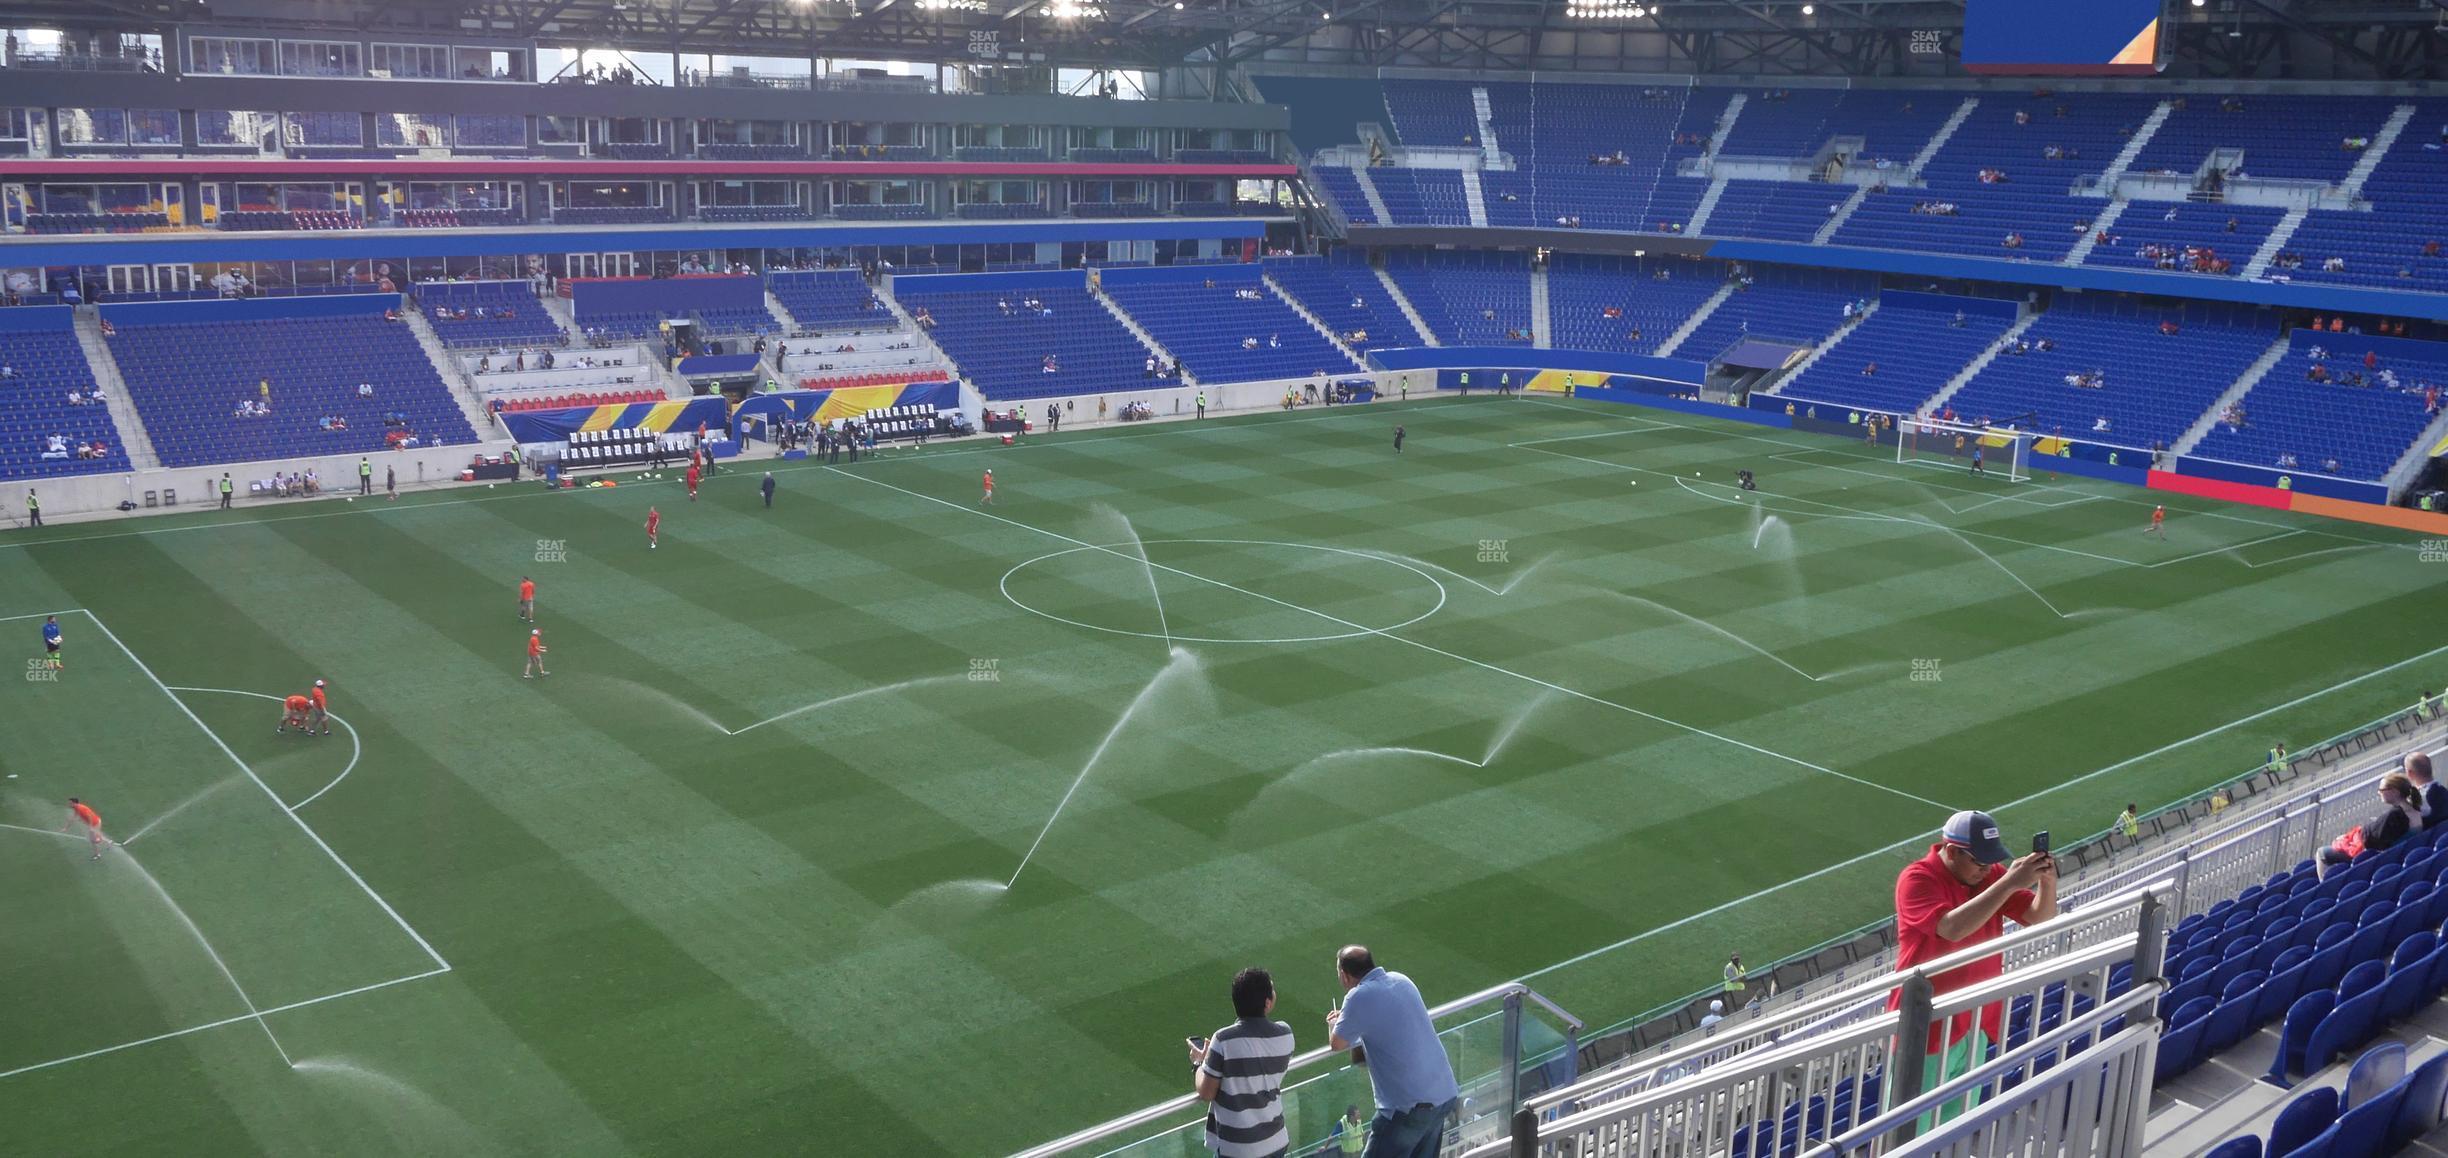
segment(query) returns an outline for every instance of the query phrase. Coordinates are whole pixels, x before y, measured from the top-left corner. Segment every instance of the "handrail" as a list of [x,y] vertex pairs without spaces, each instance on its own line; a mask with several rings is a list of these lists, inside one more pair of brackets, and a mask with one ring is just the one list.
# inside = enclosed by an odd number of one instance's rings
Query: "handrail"
[[[1016,1153],[1011,1158],[1055,1158],[1090,1143],[1192,1111],[1203,1104],[1195,1094],[1185,1094]],[[1432,1021],[1478,1005],[1518,995],[1534,1001],[1565,1022],[1576,1034],[1582,1026],[1581,1020],[1519,981],[1508,982],[1430,1007],[1427,1012]],[[1347,1052],[1330,1046],[1322,1046],[1294,1056],[1287,1065],[1286,1075]]]
[[[1738,1045],[1746,1038],[1759,1038],[1876,998],[1883,1002],[1886,994],[1898,988],[1909,973],[1899,971],[1877,974],[1787,1010],[1780,1017],[1749,1022],[1741,1036],[1708,1040],[1643,1060],[1634,1072],[1614,1069],[1524,1100],[1525,1109],[1542,1110],[1560,1103],[1606,1094],[1647,1080],[1649,1073]],[[1984,942],[1917,966],[1912,972],[1930,976],[2023,947],[2053,941],[2065,933],[2071,913],[2056,920],[2022,927],[1995,940]],[[2079,917],[2094,917],[2123,911],[2150,896],[2164,901],[2177,887],[2173,878],[2163,878],[2087,905]]]

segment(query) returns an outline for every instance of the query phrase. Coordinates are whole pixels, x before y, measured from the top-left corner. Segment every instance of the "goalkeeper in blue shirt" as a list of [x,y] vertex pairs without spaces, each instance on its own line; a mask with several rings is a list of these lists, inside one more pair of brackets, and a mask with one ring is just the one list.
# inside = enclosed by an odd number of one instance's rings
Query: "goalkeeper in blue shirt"
[[61,659],[62,631],[55,616],[48,616],[42,627],[42,636],[45,648],[44,662],[48,668],[56,670],[64,667]]

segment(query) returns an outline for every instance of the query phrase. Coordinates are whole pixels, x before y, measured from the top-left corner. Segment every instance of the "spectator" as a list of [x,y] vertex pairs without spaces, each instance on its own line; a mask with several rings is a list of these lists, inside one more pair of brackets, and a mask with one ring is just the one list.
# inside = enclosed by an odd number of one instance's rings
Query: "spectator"
[[2423,818],[2411,781],[2404,772],[2390,772],[2383,777],[2377,789],[2383,808],[2377,816],[2359,827],[2350,829],[2320,851],[2316,858],[2316,875],[2323,878],[2333,866],[2347,863],[2365,853],[2386,850],[2423,826]]
[[1366,946],[1347,945],[1337,956],[1338,979],[1346,993],[1343,1008],[1327,1015],[1331,1047],[1355,1050],[1355,1060],[1367,1065],[1377,1108],[1366,1152],[1368,1158],[1433,1158],[1440,1153],[1445,1125],[1460,1100],[1451,1065],[1417,988],[1408,977],[1378,967]]
[[1329,1139],[1333,1147],[1333,1152],[1342,1155],[1361,1155],[1364,1150],[1368,1133],[1368,1121],[1362,1117],[1358,1105],[1347,1105],[1346,1114],[1338,1119]]
[[1206,1123],[1206,1145],[1221,1158],[1277,1158],[1289,1150],[1289,1136],[1281,1103],[1280,1086],[1294,1051],[1293,1030],[1285,1023],[1268,1019],[1277,998],[1270,974],[1262,968],[1245,968],[1233,977],[1230,991],[1237,1021],[1216,1031],[1208,1042],[1191,1047],[1195,1095],[1211,1104]]
[[2441,821],[2448,821],[2448,785],[2439,784],[2434,778],[2431,757],[2426,753],[2418,751],[2407,753],[2403,759],[2403,771],[2418,797],[2426,828]]
[[[1981,811],[1962,811],[1947,819],[1940,842],[1901,872],[1896,883],[1897,968],[1900,973],[2002,935],[2005,920],[2028,926],[2057,916],[2057,871],[2054,859],[2044,852],[2012,859],[1993,818]],[[2003,1044],[2002,1005],[1992,1004],[1933,1025],[1925,1047],[1925,1090],[1959,1075],[1984,1058],[1989,1044]],[[2002,958],[1993,954],[1928,978],[1934,994],[1944,994],[2002,976]],[[1977,1094],[1938,1111],[1943,1118],[1977,1103]],[[1889,1009],[1901,1007],[1901,989],[1889,999]]]
[[1724,1009],[1726,1003],[1721,999],[1712,999],[1709,1004],[1709,1011],[1699,1020],[1698,1027],[1704,1032],[1725,1019]]

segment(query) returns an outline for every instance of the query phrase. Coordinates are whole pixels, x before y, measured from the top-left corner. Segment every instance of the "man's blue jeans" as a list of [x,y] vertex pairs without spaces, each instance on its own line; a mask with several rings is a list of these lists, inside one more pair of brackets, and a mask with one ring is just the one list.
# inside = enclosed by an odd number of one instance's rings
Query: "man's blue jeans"
[[1396,1111],[1381,1108],[1377,1111],[1363,1158],[1436,1158],[1440,1151],[1446,1124],[1456,1107],[1456,1101],[1451,1100],[1440,1105]]

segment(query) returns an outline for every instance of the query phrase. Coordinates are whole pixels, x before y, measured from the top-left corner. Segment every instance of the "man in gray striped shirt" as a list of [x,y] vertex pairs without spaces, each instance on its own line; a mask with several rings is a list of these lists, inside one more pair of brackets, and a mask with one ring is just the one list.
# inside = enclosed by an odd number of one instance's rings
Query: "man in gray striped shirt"
[[1260,968],[1245,968],[1233,977],[1231,995],[1238,1019],[1191,1049],[1196,1095],[1211,1103],[1206,1130],[1207,1145],[1221,1158],[1281,1158],[1290,1146],[1280,1098],[1280,1087],[1295,1049],[1291,1027],[1268,1018],[1276,997],[1270,973]]

